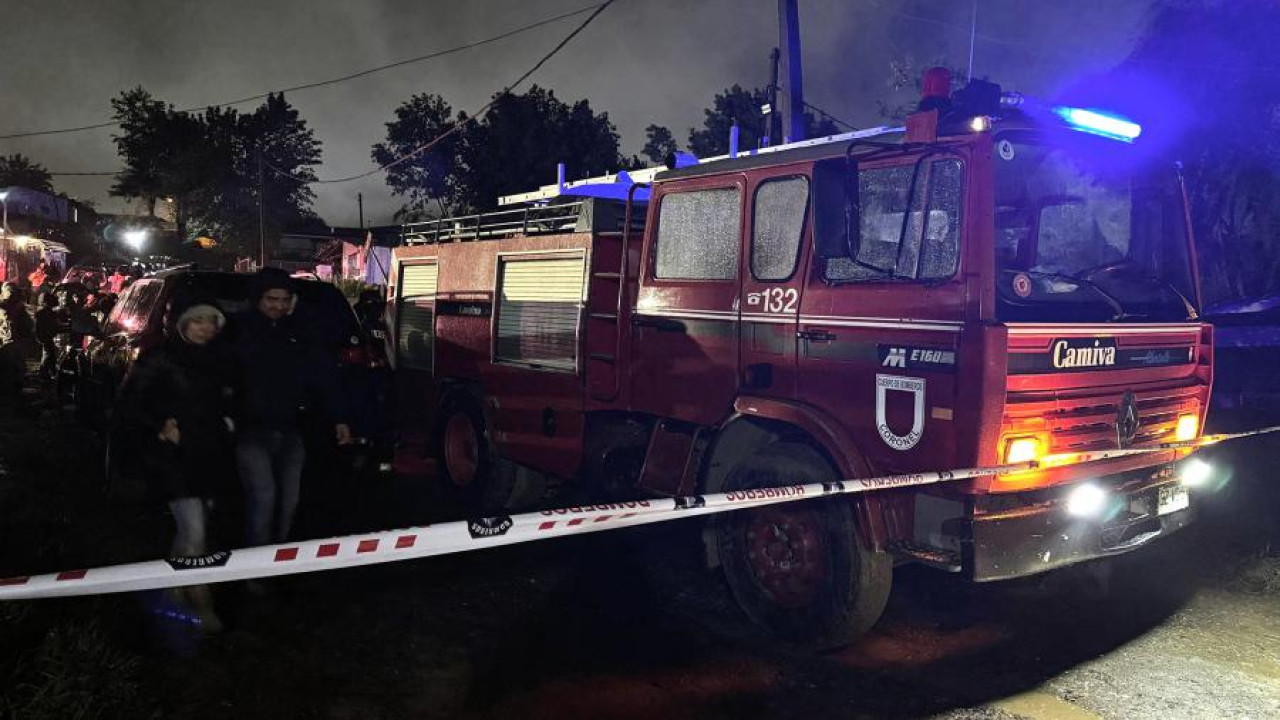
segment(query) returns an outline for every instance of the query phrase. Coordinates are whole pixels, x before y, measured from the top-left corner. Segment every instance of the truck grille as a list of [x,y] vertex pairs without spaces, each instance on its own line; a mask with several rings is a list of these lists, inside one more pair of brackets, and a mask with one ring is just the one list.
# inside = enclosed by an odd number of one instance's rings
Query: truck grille
[[[1074,397],[1045,397],[1043,393],[1011,393],[1006,406],[1005,428],[1020,428],[1036,418],[1043,418],[1050,438],[1049,453],[1078,452],[1112,449],[1117,447],[1116,420],[1124,390],[1119,390],[1102,395],[1098,394]],[[1139,427],[1132,444],[1136,446],[1173,441],[1178,415],[1198,411],[1198,386],[1186,386],[1166,389],[1134,391],[1139,420]]]

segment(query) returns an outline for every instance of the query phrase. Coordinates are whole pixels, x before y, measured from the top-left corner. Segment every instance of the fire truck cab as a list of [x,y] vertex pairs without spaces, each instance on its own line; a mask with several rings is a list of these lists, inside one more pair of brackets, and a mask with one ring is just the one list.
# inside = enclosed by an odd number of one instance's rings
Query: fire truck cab
[[[1212,328],[1198,321],[1200,294],[1185,195],[1177,169],[1138,163],[1139,125],[1096,110],[1044,106],[978,81],[951,97],[945,89],[928,96],[903,128],[880,128],[589,181],[564,183],[503,201],[514,210],[407,225],[405,246],[395,250],[390,312],[404,462],[435,457],[442,477],[487,510],[508,506],[538,478],[586,483],[600,500],[731,491],[818,481],[975,467],[1196,438],[1202,426],[1212,379]],[[717,515],[705,532],[707,555],[745,611],[765,628],[792,639],[826,646],[846,642],[871,626],[884,608],[895,562],[919,562],[982,582],[1028,575],[1135,549],[1188,523],[1191,484],[1204,473],[1183,449],[1005,475],[782,505]]]

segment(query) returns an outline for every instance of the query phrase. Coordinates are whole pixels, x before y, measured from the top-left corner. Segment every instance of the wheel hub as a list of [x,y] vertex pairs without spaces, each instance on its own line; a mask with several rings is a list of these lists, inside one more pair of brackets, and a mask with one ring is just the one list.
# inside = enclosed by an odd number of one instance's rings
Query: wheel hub
[[827,569],[825,538],[818,518],[812,510],[792,508],[765,508],[749,512],[745,530],[748,561],[753,575],[764,591],[778,604],[787,607],[800,607],[808,604],[818,594],[827,578]]
[[465,415],[457,414],[450,418],[445,428],[444,441],[444,457],[450,479],[457,486],[466,487],[474,481],[478,470],[479,458],[479,441],[472,423]]

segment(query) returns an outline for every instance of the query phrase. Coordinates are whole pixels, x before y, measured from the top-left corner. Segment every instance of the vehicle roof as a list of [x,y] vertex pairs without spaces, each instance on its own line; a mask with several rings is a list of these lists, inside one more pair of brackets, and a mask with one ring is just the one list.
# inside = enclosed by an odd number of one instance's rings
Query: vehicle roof
[[[335,344],[343,344],[359,332],[359,322],[350,303],[336,286],[326,282],[291,278],[300,301],[294,313],[296,321],[314,336]],[[171,297],[179,293],[187,293],[215,301],[223,312],[231,316],[248,309],[247,291],[254,274],[185,267],[170,269],[140,278],[134,285],[155,281],[163,282],[166,294]]]

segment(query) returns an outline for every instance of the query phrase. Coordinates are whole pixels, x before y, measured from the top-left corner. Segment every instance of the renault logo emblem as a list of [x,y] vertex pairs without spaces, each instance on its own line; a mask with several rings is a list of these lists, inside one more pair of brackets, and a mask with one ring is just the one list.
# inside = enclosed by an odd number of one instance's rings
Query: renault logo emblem
[[1138,431],[1140,423],[1137,410],[1135,397],[1133,391],[1126,391],[1121,400],[1117,414],[1116,422],[1117,444],[1119,448],[1126,448],[1131,445]]

